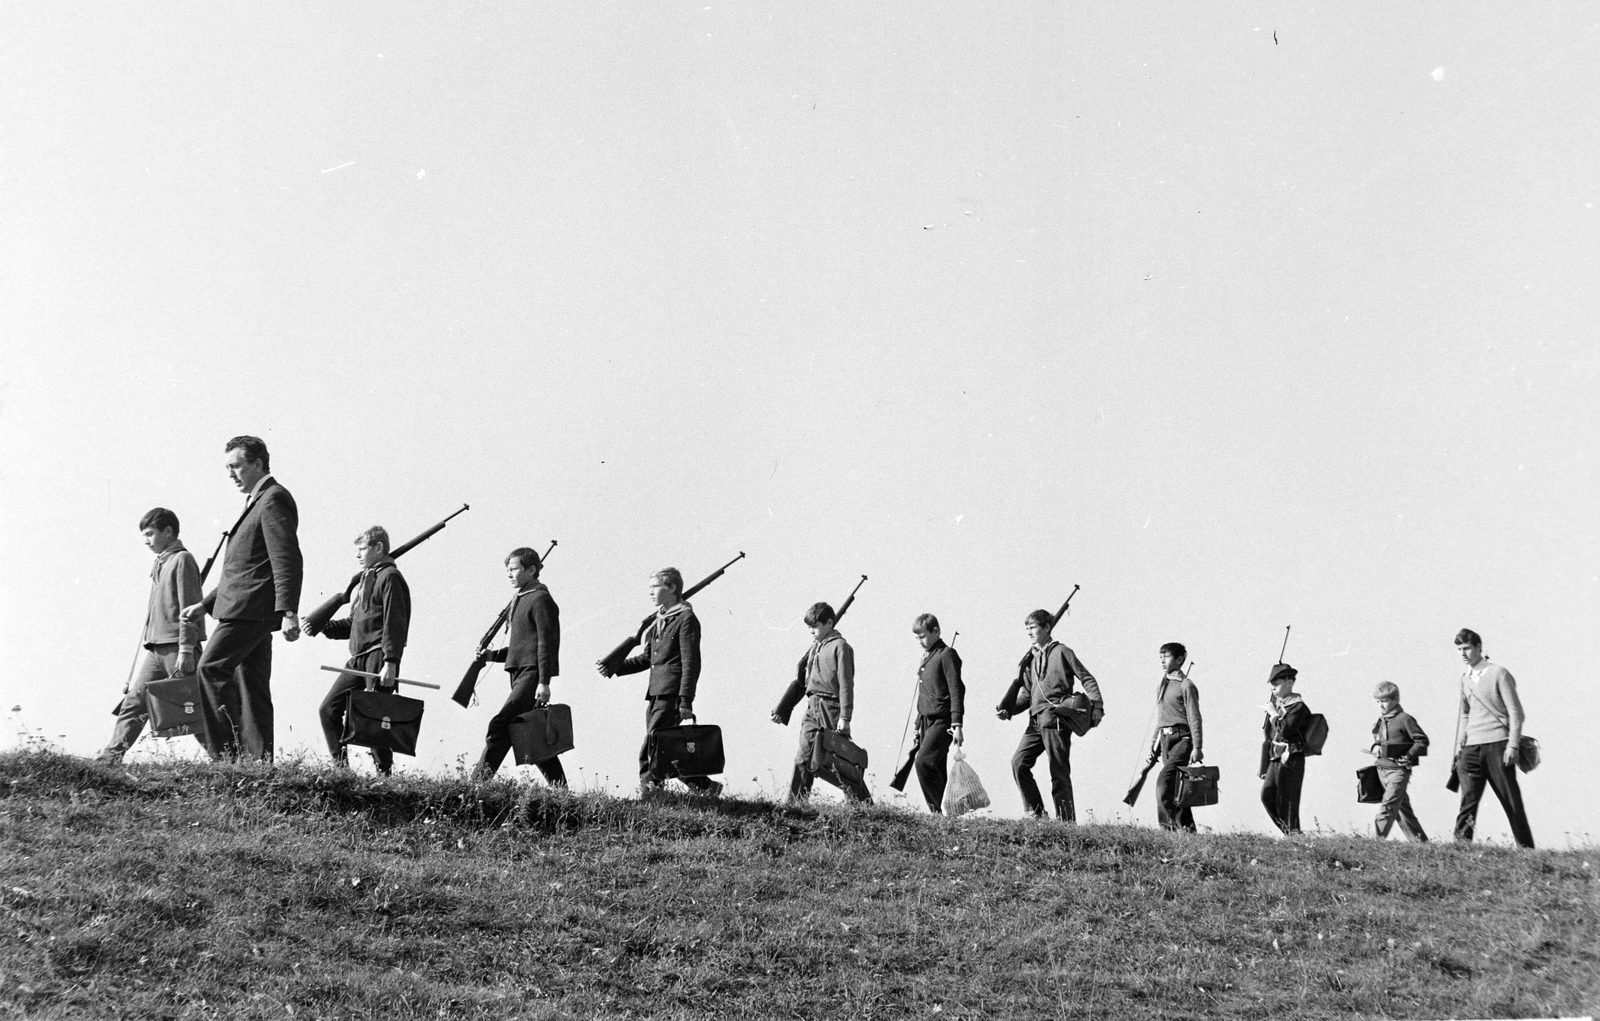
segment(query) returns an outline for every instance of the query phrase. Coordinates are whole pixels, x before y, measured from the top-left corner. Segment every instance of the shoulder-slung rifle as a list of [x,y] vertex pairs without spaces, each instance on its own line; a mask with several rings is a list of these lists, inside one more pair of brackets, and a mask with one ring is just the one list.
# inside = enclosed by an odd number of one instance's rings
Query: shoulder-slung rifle
[[[776,710],[782,724],[787,725],[794,709],[804,698],[809,650],[799,658],[795,678],[787,688]],[[852,604],[860,587],[866,582],[868,576],[862,575],[860,580],[836,613],[834,622],[836,627]]]
[[[1026,672],[1031,662],[1032,650],[1030,649],[1019,661],[1017,673],[997,707],[998,710],[1006,712],[1008,717],[1016,712],[1015,701],[1026,683]],[[1052,619],[1052,632],[1067,613],[1073,598],[1081,586],[1076,584]]]
[[[631,653],[641,642],[644,635],[655,621],[657,615],[653,613],[644,618],[635,634],[626,639],[599,661],[600,668],[606,676],[614,675]],[[741,551],[738,555],[716,571],[681,594],[680,599],[687,600],[721,577],[729,567],[745,557],[745,553]]]
[[[349,601],[356,587],[361,582],[362,572],[357,571],[343,591],[334,594],[301,619],[301,627],[309,636],[316,636],[331,620],[336,612]],[[409,541],[387,552],[388,556],[396,559],[442,530],[450,520],[469,509],[469,505],[464,503],[462,507]]]
[[[475,656],[452,695],[452,700],[464,707],[470,706],[478,679],[487,662],[488,648],[502,627],[506,625],[515,602],[514,596],[499,613],[491,626],[478,643]],[[558,543],[557,539],[553,541],[540,559],[541,567]]]

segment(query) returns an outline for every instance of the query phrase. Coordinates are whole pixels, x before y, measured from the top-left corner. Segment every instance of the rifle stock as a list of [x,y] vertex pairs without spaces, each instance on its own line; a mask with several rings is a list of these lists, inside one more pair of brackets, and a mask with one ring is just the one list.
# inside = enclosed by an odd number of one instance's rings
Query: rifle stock
[[[635,634],[622,642],[602,658],[599,662],[601,669],[608,676],[616,674],[629,655],[641,642],[644,635],[653,623],[656,615],[652,613],[643,619]],[[729,567],[745,557],[745,553],[741,551],[737,556],[725,564],[712,574],[681,594],[680,599],[687,600],[721,577]]]
[[910,748],[906,759],[895,773],[890,785],[893,790],[903,792],[915,762],[916,753],[921,742]]
[[[796,676],[786,690],[776,710],[783,725],[788,725],[794,709],[803,699],[806,682],[806,663],[808,654],[803,654],[797,665]],[[835,615],[835,626],[842,619],[856,598],[856,594],[867,579],[867,575],[862,575],[860,580],[852,590]]]
[[[356,572],[343,591],[335,593],[302,618],[301,625],[303,631],[313,637],[323,630],[341,607],[350,601],[351,595],[361,579],[361,572]],[[389,552],[390,557],[397,558],[419,545],[444,528],[450,520],[469,509],[469,505],[464,503],[460,508],[409,541]]]
[[1134,784],[1129,789],[1123,800],[1130,808],[1134,806],[1150,771],[1155,764],[1154,760],[1147,762]]

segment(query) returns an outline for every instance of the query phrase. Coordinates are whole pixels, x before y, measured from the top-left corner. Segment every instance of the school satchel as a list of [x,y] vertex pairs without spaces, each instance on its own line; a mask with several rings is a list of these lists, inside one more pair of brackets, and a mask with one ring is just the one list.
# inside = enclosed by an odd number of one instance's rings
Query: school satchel
[[146,711],[149,717],[151,732],[154,736],[164,738],[200,734],[204,728],[198,675],[172,676],[168,679],[147,683],[145,690]]
[[570,706],[563,704],[551,704],[531,710],[515,718],[509,728],[515,762],[519,765],[531,765],[548,761],[575,747]]
[[1092,704],[1084,692],[1077,692],[1058,704],[1054,704],[1054,712],[1057,718],[1068,725],[1074,734],[1080,737],[1086,735],[1092,727]]
[[649,736],[648,755],[658,768],[658,772],[668,777],[695,777],[724,773],[725,759],[720,727],[713,725],[691,725],[660,729]]
[[820,778],[841,788],[848,782],[858,784],[863,783],[868,763],[868,753],[846,736],[835,731],[822,730],[814,744],[811,763],[811,771]]
[[1179,766],[1177,797],[1178,808],[1202,807],[1216,804],[1218,800],[1218,784],[1220,772],[1218,767],[1198,765]]
[[1316,756],[1321,755],[1328,736],[1329,729],[1325,716],[1319,713],[1311,713],[1306,726],[1303,739],[1303,754],[1307,756]]
[[1357,786],[1357,803],[1376,804],[1382,802],[1384,794],[1384,786],[1380,778],[1376,765],[1370,765],[1356,770]]
[[425,704],[422,700],[381,691],[351,691],[348,698],[342,743],[377,749],[387,749],[400,754],[414,756]]

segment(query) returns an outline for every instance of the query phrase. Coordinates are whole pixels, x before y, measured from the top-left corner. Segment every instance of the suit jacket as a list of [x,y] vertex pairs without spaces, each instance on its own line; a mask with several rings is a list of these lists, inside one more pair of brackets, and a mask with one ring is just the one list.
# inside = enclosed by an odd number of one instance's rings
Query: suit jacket
[[359,656],[381,647],[384,661],[399,663],[407,643],[411,613],[409,587],[392,558],[386,557],[368,572],[364,572],[351,605],[350,616],[328,622],[322,634],[330,638],[348,638],[351,657]]
[[559,674],[559,609],[545,585],[537,583],[516,595],[509,618],[508,647],[490,652],[490,660],[504,663],[509,673],[532,668],[537,670],[539,683],[546,683]]
[[692,608],[684,601],[667,614],[659,614],[644,638],[644,651],[624,661],[617,673],[622,676],[649,669],[650,675],[646,698],[658,698],[676,695],[681,706],[692,708],[701,669],[700,646],[701,628]]
[[272,621],[276,627],[285,613],[297,612],[301,593],[303,565],[297,538],[298,511],[290,492],[270,478],[255,496],[229,538],[218,585],[204,600],[205,610],[218,620]]

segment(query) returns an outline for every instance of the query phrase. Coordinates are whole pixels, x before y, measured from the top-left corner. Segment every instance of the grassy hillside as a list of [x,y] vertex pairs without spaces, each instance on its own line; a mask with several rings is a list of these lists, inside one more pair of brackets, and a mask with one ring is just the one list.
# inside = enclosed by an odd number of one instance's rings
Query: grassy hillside
[[889,809],[791,810],[771,803],[669,796],[646,803],[452,779],[379,780],[290,765],[270,769],[163,764],[113,771],[61,755],[9,754],[0,765],[0,1016],[183,1018],[903,1017],[1520,1017],[1593,1012],[1600,1003],[1600,857],[1570,852],[1404,845],[1338,837],[1277,841],[1256,836],[1180,836],[1136,828],[931,819]]

